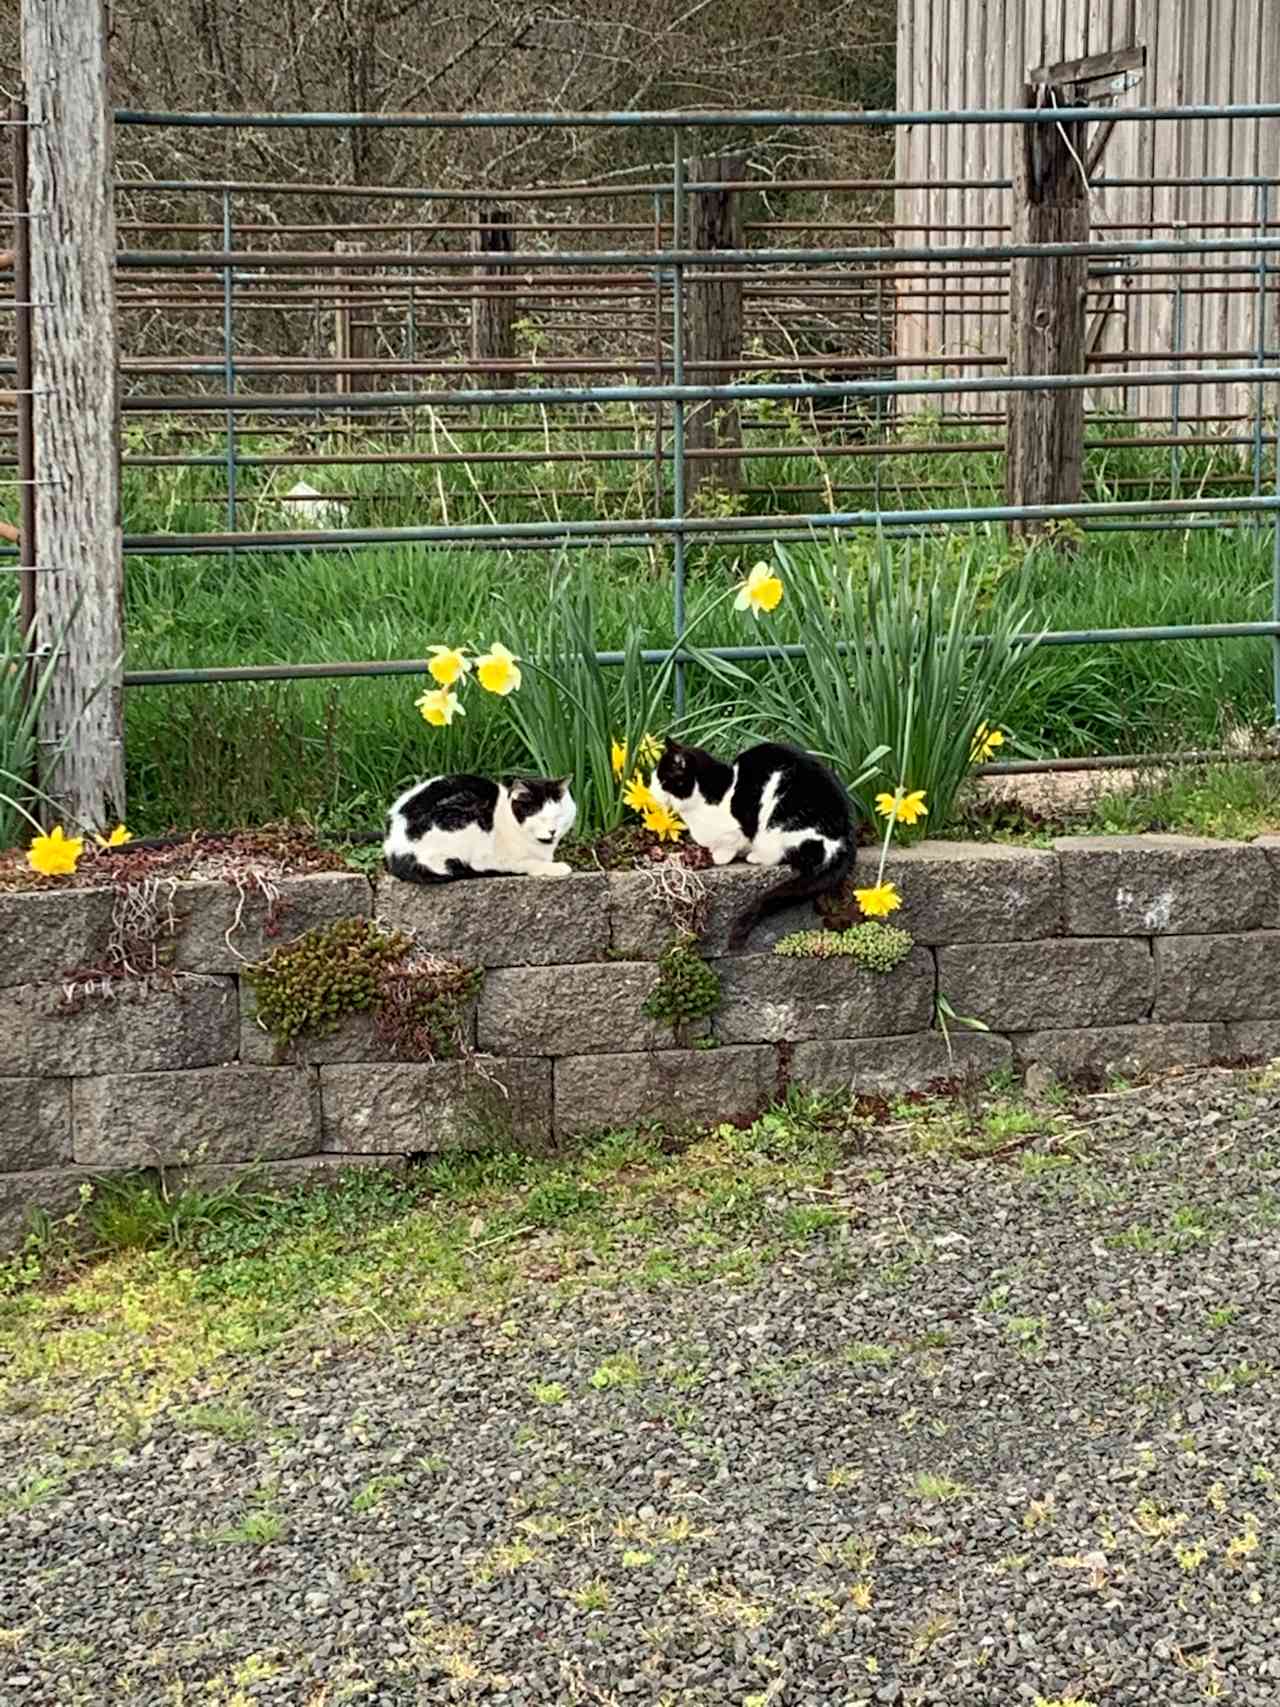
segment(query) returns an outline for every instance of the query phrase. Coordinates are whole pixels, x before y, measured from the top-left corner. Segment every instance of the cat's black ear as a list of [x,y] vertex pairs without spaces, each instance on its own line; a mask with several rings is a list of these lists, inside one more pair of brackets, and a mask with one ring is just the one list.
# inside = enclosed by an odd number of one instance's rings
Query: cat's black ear
[[509,797],[513,802],[527,798],[531,792],[531,786],[529,780],[525,778],[515,778],[509,786]]
[[573,773],[569,773],[559,778],[555,779],[555,786],[558,792],[563,795],[569,792],[571,784],[573,780]]

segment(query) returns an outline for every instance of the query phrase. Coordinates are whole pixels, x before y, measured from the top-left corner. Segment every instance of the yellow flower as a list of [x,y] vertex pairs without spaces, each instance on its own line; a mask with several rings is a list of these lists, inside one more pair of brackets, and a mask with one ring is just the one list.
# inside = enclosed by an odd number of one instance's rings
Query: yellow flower
[[120,847],[130,842],[133,838],[124,825],[120,824],[106,837],[95,833],[94,840],[99,847],[106,848]]
[[614,777],[620,781],[627,762],[627,745],[615,739],[611,743],[611,766]]
[[900,788],[891,793],[883,792],[875,797],[876,810],[884,817],[912,826],[921,818],[928,815],[928,808],[924,805],[925,791],[917,790],[909,793]]
[[631,778],[623,792],[623,800],[626,805],[634,810],[642,813],[657,809],[658,805],[649,786],[644,780],[641,773],[637,771]]
[[457,694],[444,687],[424,692],[415,702],[425,721],[433,727],[448,727],[456,716],[465,715],[464,708],[460,705]]
[[[662,755],[662,743],[653,735],[646,732],[639,740],[637,748],[637,756],[640,763],[652,767]],[[625,742],[615,739],[611,740],[611,765],[614,777],[620,780],[625,772],[628,760],[628,749]]]
[[884,917],[901,906],[901,899],[894,884],[881,882],[874,887],[854,890],[854,895],[859,907],[863,914],[869,917]]
[[783,595],[783,586],[781,580],[773,574],[768,564],[760,562],[752,568],[735,601],[735,608],[740,611],[750,610],[757,618],[761,612],[771,612],[777,607]]
[[442,688],[450,688],[471,670],[472,664],[461,649],[437,645],[428,649],[430,656],[427,668],[434,679]]
[[501,644],[495,643],[488,653],[477,658],[475,664],[478,680],[485,691],[504,697],[519,688],[522,678],[517,658]]
[[979,727],[974,737],[970,755],[970,762],[975,763],[989,761],[998,747],[1004,744],[1005,736],[999,729],[992,729],[984,722]]
[[69,875],[74,873],[83,850],[84,843],[81,837],[66,837],[61,826],[56,826],[50,833],[38,835],[34,838],[28,853],[28,863],[34,871],[43,876]]
[[655,801],[645,809],[643,819],[644,827],[657,835],[660,841],[674,841],[679,839],[685,828],[683,821],[666,807]]

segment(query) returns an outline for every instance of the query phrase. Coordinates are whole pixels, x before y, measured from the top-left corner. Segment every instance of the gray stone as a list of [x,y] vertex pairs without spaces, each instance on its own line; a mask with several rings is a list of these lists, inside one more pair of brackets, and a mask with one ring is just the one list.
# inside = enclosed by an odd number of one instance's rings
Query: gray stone
[[1133,1023],[1149,1016],[1153,997],[1153,964],[1147,942],[1127,940],[1058,939],[1049,941],[955,945],[938,949],[939,991],[957,1013],[975,1018],[1004,1033]]
[[823,959],[788,958],[770,954],[727,958],[713,963],[722,980],[723,1000],[713,1019],[714,1034],[724,1042],[743,1043],[877,1036],[927,1029],[933,1017],[935,970],[931,951],[918,947],[891,973],[868,971],[846,956]]
[[74,1083],[72,1097],[75,1160],[83,1166],[125,1168],[250,1161],[303,1155],[320,1147],[319,1106],[315,1070],[303,1068],[262,1068],[233,1066],[172,1072],[114,1073]]
[[238,999],[234,980],[190,975],[171,988],[121,983],[110,997],[92,993],[67,1006],[60,991],[37,985],[0,992],[0,1074],[79,1076],[106,1073],[132,1073],[203,1066],[235,1060],[239,1038]]
[[1280,1018],[1280,934],[1261,931],[1241,934],[1159,939],[1155,942],[1156,999],[1153,1017],[1159,1020],[1253,1021]]
[[1201,1064],[1222,1057],[1226,1041],[1225,1028],[1214,1025],[1147,1025],[1040,1031],[1015,1035],[1012,1040],[1018,1070],[1030,1073],[1037,1068],[1040,1082],[1054,1080],[1066,1083],[1087,1079],[1139,1078],[1177,1067]]
[[[1057,935],[1062,929],[1062,895],[1059,865],[1055,855],[1047,851],[1001,845],[926,841],[907,849],[891,851],[884,876],[896,884],[903,906],[888,921],[909,931],[918,943],[930,945],[1009,940],[1024,941]],[[878,851],[861,849],[855,881],[861,887],[874,883]]]
[[[246,985],[241,988],[241,1010],[239,1058],[242,1062],[265,1065],[298,1064],[327,1064],[394,1061],[400,1059],[393,1046],[378,1035],[375,1019],[369,1012],[350,1014],[330,1034],[298,1037],[282,1048],[266,1029],[257,1022],[253,991]],[[474,1003],[462,1024],[463,1041],[473,1046],[475,1035]]]
[[1270,1061],[1280,1059],[1280,1020],[1231,1023],[1226,1028],[1226,1038],[1222,1054],[1228,1060],[1243,1059]]
[[246,883],[242,890],[226,880],[176,883],[171,898],[162,890],[162,897],[171,906],[176,919],[174,965],[184,969],[204,973],[234,973],[265,958],[275,948],[312,930],[345,918],[371,915],[373,891],[368,880],[357,873],[332,872],[274,881],[270,894],[254,883]]
[[1250,930],[1262,925],[1272,897],[1271,869],[1262,848],[1199,837],[1155,834],[1138,836],[1085,836],[1060,838],[1054,845],[1062,866],[1066,934],[1085,937],[1196,934],[1227,930]]
[[[654,869],[609,874],[612,952],[617,958],[632,960],[657,960],[677,933],[670,909],[659,888],[661,866]],[[729,930],[740,912],[754,900],[786,879],[786,874],[776,869],[739,865],[701,870],[690,874],[705,883],[709,900],[706,924],[701,935],[702,952],[709,958],[727,954]],[[767,951],[784,936],[796,931],[815,928],[820,922],[812,903],[790,907],[759,922],[747,946],[753,954]]]
[[[480,1049],[497,1054],[545,1056],[652,1049],[672,1046],[671,1027],[643,1016],[642,1005],[658,983],[658,968],[652,964],[608,963],[594,965],[497,969],[487,974],[478,1002],[477,1039]],[[704,1022],[691,1028],[694,1034],[707,1030]]]
[[43,1169],[69,1163],[72,1159],[69,1081],[63,1078],[0,1078],[0,1172]]
[[604,875],[586,874],[557,879],[505,877],[427,885],[412,884],[387,877],[379,879],[376,892],[376,915],[388,926],[413,933],[421,948],[467,964],[493,967],[574,963],[602,959],[609,943],[608,884]]
[[324,1149],[330,1152],[409,1155],[454,1150],[497,1149],[516,1142],[525,1148],[545,1145],[551,1136],[551,1067],[546,1061],[482,1059],[475,1061],[373,1065],[322,1066],[320,1070]]
[[1007,1038],[952,1026],[949,1040],[938,1030],[903,1036],[828,1042],[808,1042],[797,1045],[791,1058],[790,1077],[793,1084],[817,1091],[850,1090],[859,1095],[889,1096],[927,1089],[933,1084],[1006,1070],[1012,1066],[1012,1050]]
[[685,1050],[671,1049],[639,1054],[581,1055],[555,1061],[555,1131],[560,1135],[625,1127],[648,1121],[708,1123],[722,1121],[749,1122],[778,1092],[778,1062],[774,1049],[759,1046]]
[[1260,922],[1264,928],[1280,929],[1280,834],[1267,834],[1257,838],[1252,845],[1261,850],[1267,859],[1270,872],[1270,886],[1269,899]]
[[28,1233],[32,1230],[38,1213],[58,1219],[74,1216],[80,1208],[82,1191],[93,1185],[94,1176],[89,1173],[66,1169],[0,1173],[0,1254],[19,1249]]
[[100,963],[105,953],[110,928],[113,898],[110,889],[66,889],[58,890],[0,892],[0,989],[29,984],[58,983],[70,972]]

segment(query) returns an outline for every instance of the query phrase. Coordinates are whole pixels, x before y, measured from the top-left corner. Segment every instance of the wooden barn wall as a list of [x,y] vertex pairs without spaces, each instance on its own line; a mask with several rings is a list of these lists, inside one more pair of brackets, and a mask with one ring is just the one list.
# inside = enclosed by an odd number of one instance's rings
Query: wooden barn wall
[[[1145,42],[1149,58],[1144,80],[1121,98],[1120,105],[1236,104],[1280,99],[1280,0],[899,0],[898,102],[909,111],[1019,107],[1030,67]],[[1201,352],[1187,367],[1254,361],[1261,337],[1273,351],[1280,340],[1280,291],[1269,282],[1260,325],[1257,258],[1222,253],[1184,258],[1148,257],[1116,280],[1096,279],[1089,312],[1099,354],[1135,353],[1129,368],[1165,366],[1174,351]],[[991,183],[1011,176],[1011,126],[911,126],[898,132],[896,213],[900,245],[1000,242],[1010,232],[1010,192]],[[1006,350],[1008,263],[963,263],[946,268],[950,295],[939,294],[940,267],[912,266],[899,285],[898,352],[910,362],[903,377],[923,371],[962,376],[1001,371]],[[1280,121],[1200,121],[1121,124],[1113,132],[1099,176],[1111,179],[1249,175],[1280,179]],[[1280,229],[1280,180],[1266,191],[1241,187],[1102,188],[1093,195],[1094,230],[1101,237],[1246,235],[1258,229],[1264,208],[1272,236]],[[1176,402],[1167,389],[1132,388],[1127,400],[1114,386],[1091,393],[1091,406],[1181,419],[1274,412],[1278,400],[1251,386],[1184,387]],[[1001,412],[1004,399],[991,394],[966,401],[965,412]]]

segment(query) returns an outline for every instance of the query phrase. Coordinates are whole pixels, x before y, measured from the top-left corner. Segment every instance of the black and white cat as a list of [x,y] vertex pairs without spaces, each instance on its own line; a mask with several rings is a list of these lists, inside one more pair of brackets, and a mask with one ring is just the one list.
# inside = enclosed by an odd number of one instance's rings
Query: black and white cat
[[786,906],[836,889],[853,870],[856,846],[851,801],[835,773],[812,755],[779,743],[764,743],[745,750],[730,764],[703,750],[668,741],[655,769],[650,790],[661,803],[680,814],[695,842],[710,850],[714,864],[723,866],[743,857],[748,865],[789,867],[794,875],[766,892],[736,918],[729,935],[729,949],[739,951],[762,918]]
[[426,883],[505,874],[555,878],[571,875],[571,866],[554,858],[558,844],[573,825],[577,809],[570,790],[571,778],[517,778],[508,785],[479,775],[459,774],[430,778],[404,791],[391,806],[383,849],[388,873],[405,881]]

